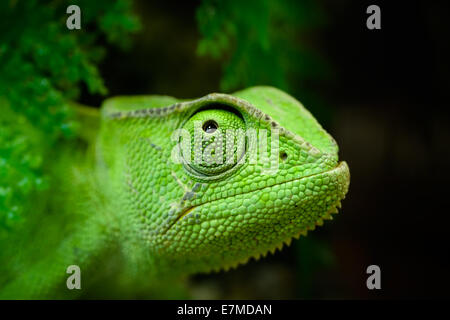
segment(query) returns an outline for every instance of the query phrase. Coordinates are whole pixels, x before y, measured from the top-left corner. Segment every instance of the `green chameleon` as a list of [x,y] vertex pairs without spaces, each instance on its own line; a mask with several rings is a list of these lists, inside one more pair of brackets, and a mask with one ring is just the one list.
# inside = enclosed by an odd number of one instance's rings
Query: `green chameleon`
[[[338,147],[335,141],[299,102],[284,92],[271,87],[253,87],[230,95],[215,93],[190,101],[164,96],[141,96],[117,97],[106,100],[100,110],[76,105],[82,126],[81,137],[76,141],[58,147],[49,166],[53,178],[49,196],[43,204],[37,203],[34,213],[20,230],[12,233],[0,247],[0,299],[29,298],[124,297],[165,297],[159,290],[190,274],[226,270],[279,249],[331,217],[348,191],[350,177],[347,163],[338,161]],[[72,265],[79,266],[81,289],[69,290],[67,286],[71,273],[66,270]]]

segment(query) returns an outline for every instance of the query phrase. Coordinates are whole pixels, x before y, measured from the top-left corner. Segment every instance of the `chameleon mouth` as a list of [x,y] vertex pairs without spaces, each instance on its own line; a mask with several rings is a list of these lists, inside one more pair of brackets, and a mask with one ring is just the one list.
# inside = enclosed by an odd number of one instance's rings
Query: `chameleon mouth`
[[[348,188],[349,174],[349,169],[347,164],[345,161],[341,161],[337,166],[332,169],[318,173],[316,173],[298,178],[289,180],[276,184],[252,190],[238,195],[234,195],[233,197],[250,193],[280,185],[290,182],[299,181],[310,178],[322,175],[335,175],[344,178],[347,183],[344,188],[343,195],[341,199],[342,200],[346,193]],[[205,202],[199,205],[187,208],[181,212],[173,222],[167,229],[166,231],[170,230],[173,226],[180,222],[197,208],[205,205],[211,203],[224,199],[225,198],[221,198],[211,201]],[[333,212],[327,212],[321,217],[316,221],[316,225],[323,225],[323,219],[327,219],[330,218],[332,213],[336,213],[337,211],[336,207],[340,207],[340,200],[334,205]],[[303,233],[300,231],[299,236]]]
[[191,207],[187,209],[182,211],[182,212],[176,219],[174,223],[174,224],[181,220],[190,213],[196,208],[199,206],[194,206],[192,207]]

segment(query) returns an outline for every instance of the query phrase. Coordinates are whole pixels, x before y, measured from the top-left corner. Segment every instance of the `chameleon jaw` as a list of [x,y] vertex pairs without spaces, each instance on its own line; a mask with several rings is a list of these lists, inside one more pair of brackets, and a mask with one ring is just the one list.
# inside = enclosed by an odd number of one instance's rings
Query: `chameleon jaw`
[[[241,193],[240,195],[244,195],[277,185],[279,185],[290,182],[298,181],[318,176],[325,174],[330,174],[335,172],[340,171],[344,172],[344,175],[348,174],[348,167],[345,161],[341,161],[337,166],[330,170],[323,172],[317,173],[299,178],[293,179],[288,181],[284,181],[278,184],[261,188],[254,190],[252,190],[246,193]],[[186,217],[187,217],[192,213],[194,209],[215,201],[219,201],[225,198],[220,198],[212,201],[205,202],[198,205],[185,208],[180,212],[167,229],[167,231],[180,222]],[[344,196],[347,191],[345,189]],[[348,186],[345,188],[348,189]]]
[[306,236],[308,231],[313,231],[317,226],[321,226],[324,224],[324,220],[333,220],[333,214],[337,214],[342,206],[341,205],[341,201],[344,199],[349,187],[349,173],[347,165],[345,162],[341,162],[337,167],[330,171],[338,170],[342,170],[342,177],[346,182],[341,191],[341,195],[339,199],[335,203],[331,205],[327,211],[323,214],[313,223],[302,229],[293,235],[291,235],[274,245],[266,249],[262,252],[257,252],[245,258],[229,264],[212,269],[212,271],[219,272],[222,270],[227,271],[230,269],[234,269],[240,265],[245,264],[252,258],[257,261],[262,257],[266,257],[269,252],[275,254],[277,248],[280,252],[285,245],[289,246],[294,238],[298,239],[302,236]]
[[[253,243],[247,246],[248,251],[242,251],[238,244],[232,253],[229,248],[225,255],[215,250],[210,254],[204,255],[201,250],[196,250],[201,246],[202,250],[210,246],[209,239],[222,239],[221,234],[207,238],[203,237],[195,237],[185,236],[186,232],[182,232],[185,226],[196,225],[199,231],[199,221],[191,219],[198,217],[194,210],[199,211],[199,217],[203,213],[208,214],[212,207],[211,203],[221,199],[217,199],[194,206],[190,206],[181,211],[166,231],[161,236],[162,250],[176,259],[182,259],[197,263],[201,260],[202,268],[197,268],[195,272],[205,273],[213,271],[217,272],[230,269],[246,263],[252,258],[256,260],[266,256],[270,251],[273,255],[277,250],[282,250],[285,244],[289,246],[293,238],[298,239],[301,235],[306,236],[308,231],[324,224],[324,220],[331,220],[333,214],[337,213],[341,202],[348,190],[349,182],[349,171],[346,163],[342,162],[330,170],[298,179],[314,179],[317,175],[334,176],[330,184],[335,187],[326,189],[331,198],[326,200],[322,197],[325,201],[321,210],[313,214],[314,218],[310,218],[305,221],[301,218],[304,214],[308,218],[308,205],[304,207],[302,215],[298,215],[297,206],[289,204],[292,219],[284,220],[284,231],[280,229],[278,235],[266,239],[262,233],[262,241],[255,239],[247,239]],[[173,248],[180,243],[190,243],[190,255],[180,257]],[[301,198],[301,203],[313,205],[321,198],[310,197],[312,198]],[[202,222],[208,222],[205,226],[210,227],[210,220],[207,215],[202,218]],[[229,233],[227,240],[235,236]],[[241,193],[232,197],[243,197]],[[244,193],[244,197],[248,197],[247,193]],[[186,269],[187,274],[192,272]],[[241,243],[239,238],[237,243]],[[215,226],[217,229],[217,221]]]
[[290,236],[272,247],[268,249],[263,252],[256,253],[246,258],[230,264],[212,269],[212,271],[217,273],[223,271],[228,271],[231,269],[236,269],[238,266],[246,264],[251,259],[257,261],[261,258],[265,258],[270,252],[273,256],[277,250],[280,251],[286,246],[290,246],[293,239],[298,239],[302,236],[307,236],[308,231],[313,231],[318,226],[323,226],[325,220],[333,220],[332,215],[339,213],[338,208],[341,208],[341,202],[345,197],[335,203],[327,212],[317,219],[314,223],[292,236]]

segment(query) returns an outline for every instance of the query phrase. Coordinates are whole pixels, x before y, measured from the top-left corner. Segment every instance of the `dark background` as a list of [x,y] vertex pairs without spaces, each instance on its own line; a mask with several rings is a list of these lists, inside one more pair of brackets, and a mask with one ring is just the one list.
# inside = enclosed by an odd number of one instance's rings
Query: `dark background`
[[[448,230],[450,225],[449,198],[450,129],[449,125],[450,63],[448,23],[450,11],[444,1],[321,1],[320,5],[327,18],[327,24],[312,32],[310,41],[333,68],[329,79],[303,84],[303,89],[320,97],[327,103],[325,108],[311,100],[309,104],[292,92],[309,109],[335,138],[340,146],[340,157],[348,162],[351,173],[351,186],[341,212],[336,218],[284,250],[257,262],[253,261],[230,272],[195,276],[190,287],[194,298],[419,298],[450,297]],[[223,60],[197,56],[196,51],[199,35],[195,15],[199,2],[135,1],[136,12],[141,18],[143,29],[135,36],[133,48],[126,52],[111,48],[100,68],[110,96],[129,94],[165,94],[183,98],[192,98],[219,91]],[[375,3],[381,7],[382,30],[366,29],[366,7]],[[366,267],[372,264],[380,266],[382,290],[369,291],[366,287]],[[98,106],[104,98],[84,93],[80,102]]]

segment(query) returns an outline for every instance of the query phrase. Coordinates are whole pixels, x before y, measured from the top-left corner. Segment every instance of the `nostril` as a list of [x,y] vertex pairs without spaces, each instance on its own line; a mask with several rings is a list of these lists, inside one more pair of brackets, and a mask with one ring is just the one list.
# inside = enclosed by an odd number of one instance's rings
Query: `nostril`
[[280,159],[283,161],[287,160],[288,156],[286,152],[285,151],[281,151],[280,154]]

